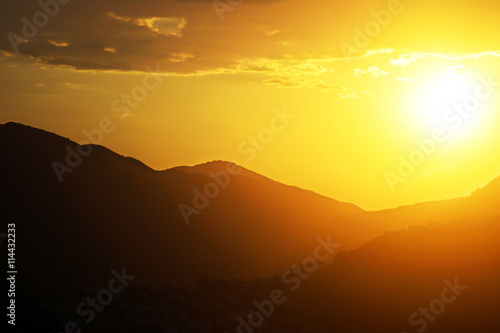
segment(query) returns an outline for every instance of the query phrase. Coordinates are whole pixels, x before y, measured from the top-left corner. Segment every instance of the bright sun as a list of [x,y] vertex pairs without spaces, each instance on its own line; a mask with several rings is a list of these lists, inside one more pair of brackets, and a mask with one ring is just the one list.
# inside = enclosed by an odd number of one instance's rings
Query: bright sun
[[419,95],[419,111],[421,114],[422,121],[428,125],[434,126],[439,125],[446,121],[446,115],[449,109],[453,107],[456,103],[462,104],[467,95],[471,93],[470,72],[468,69],[462,66],[456,66],[448,69],[445,73],[426,82],[424,87]]
[[455,136],[459,135],[463,137],[465,133],[477,132],[478,124],[485,121],[487,99],[486,97],[488,92],[483,86],[481,89],[479,79],[474,77],[469,69],[464,66],[455,66],[448,69],[442,74],[422,81],[422,87],[416,97],[416,103],[420,127],[427,130],[439,128],[444,130],[450,136]]

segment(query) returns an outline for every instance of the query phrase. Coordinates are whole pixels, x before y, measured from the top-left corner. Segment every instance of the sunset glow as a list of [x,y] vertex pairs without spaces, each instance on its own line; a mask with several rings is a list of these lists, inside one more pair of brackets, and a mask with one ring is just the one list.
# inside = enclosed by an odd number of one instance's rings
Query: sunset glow
[[[496,19],[496,3],[489,1],[365,1],[354,6],[350,0],[324,1],[313,6],[296,0],[262,2],[249,0],[216,13],[212,3],[168,1],[164,6],[152,1],[143,2],[140,8],[111,1],[92,7],[76,2],[62,6],[57,16],[31,38],[4,38],[0,58],[1,82],[0,121],[19,121],[62,134],[78,142],[87,140],[81,131],[95,129],[103,118],[112,119],[116,129],[100,143],[126,156],[134,156],[155,169],[164,169],[178,165],[191,165],[217,159],[232,161],[272,178],[370,209],[382,209],[415,202],[444,199],[469,194],[498,175],[500,136],[493,125],[498,119],[498,91],[500,46],[494,26]],[[397,170],[400,156],[408,156],[415,147],[415,142],[430,137],[436,128],[444,128],[449,138],[393,192],[384,175]],[[258,154],[250,161],[237,147],[269,125],[275,111],[284,109],[297,117],[260,150],[254,147]],[[18,8],[13,3],[8,25],[1,29],[4,36],[11,32],[22,37],[22,15],[30,18],[40,7]],[[452,111],[455,103],[462,103],[476,91],[482,80],[494,82],[480,90],[483,95],[490,93],[473,112]],[[144,78],[149,72],[158,70],[157,80]],[[86,22],[76,19],[83,13],[93,19]],[[133,89],[144,84],[155,89]],[[123,94],[132,96],[128,103]],[[120,117],[124,109],[128,117]]]
[[4,319],[10,332],[123,333],[369,333],[498,333],[500,305],[500,204],[500,75],[499,0],[37,0],[3,0],[0,14],[0,149],[1,162],[0,245],[4,265]]

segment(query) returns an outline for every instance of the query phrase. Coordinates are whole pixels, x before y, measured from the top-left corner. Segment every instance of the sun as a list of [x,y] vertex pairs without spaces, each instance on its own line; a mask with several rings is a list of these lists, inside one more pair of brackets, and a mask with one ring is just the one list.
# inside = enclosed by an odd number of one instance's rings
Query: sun
[[462,65],[458,65],[443,69],[439,75],[432,75],[428,73],[422,78],[414,93],[414,107],[415,117],[413,118],[414,130],[421,134],[436,131],[443,132],[452,144],[453,142],[470,145],[476,138],[482,135],[482,131],[488,127],[493,117],[493,94],[489,89],[484,77]]
[[469,94],[474,93],[471,79],[472,73],[464,66],[454,66],[446,70],[443,74],[430,78],[425,82],[423,87],[417,95],[417,99],[418,110],[421,122],[426,126],[445,126],[450,116],[450,110],[455,109],[456,105],[462,104]]

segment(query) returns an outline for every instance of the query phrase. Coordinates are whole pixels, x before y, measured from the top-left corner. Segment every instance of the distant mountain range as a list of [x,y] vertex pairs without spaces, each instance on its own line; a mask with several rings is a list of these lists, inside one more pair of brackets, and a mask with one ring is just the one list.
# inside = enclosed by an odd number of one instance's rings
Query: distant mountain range
[[[483,332],[494,333],[500,330],[498,297],[500,292],[500,268],[497,264],[500,253],[500,218],[472,217],[458,219],[451,223],[412,228],[408,231],[390,232],[367,243],[356,250],[340,252],[329,266],[319,265],[317,270],[310,261],[266,279],[258,279],[248,282],[234,279],[229,281],[201,279],[195,284],[178,288],[167,287],[160,290],[130,287],[88,326],[79,318],[79,323],[86,332],[134,332],[226,332],[249,333],[255,332],[342,333],[368,332],[375,333],[393,332],[397,333],[424,332],[434,333],[453,332],[462,333]],[[25,332],[59,331],[69,319],[75,319],[74,309],[79,302],[97,291],[59,295],[50,295],[36,301],[36,307],[29,308],[24,314],[31,319],[23,327]],[[321,255],[328,253],[324,247]]]
[[[352,204],[340,202],[302,189],[277,182],[229,162],[218,161],[157,171],[132,158],[121,156],[101,146],[92,145],[82,146],[55,134],[16,123],[0,124],[0,169],[3,193],[0,210],[3,233],[9,223],[16,223],[16,262],[19,271],[16,289],[18,294],[20,330],[26,332],[62,330],[68,321],[75,319],[89,332],[189,332],[199,331],[228,332],[413,332],[498,332],[500,328],[498,298],[500,275],[498,267],[500,232],[500,178],[468,197],[425,203],[377,212],[367,212]],[[93,322],[87,326],[74,312],[79,302],[108,284],[112,269],[135,276],[134,283]],[[340,244],[339,253],[322,264],[307,274],[306,262],[318,246],[318,237]],[[259,310],[255,304],[265,304],[275,290],[283,290],[282,305],[274,304],[272,315],[255,327],[255,311],[266,312],[265,306]]]
[[[166,284],[185,285],[204,277],[212,279],[240,279],[247,280],[272,276],[299,262],[316,246],[316,238],[329,236],[345,250],[352,250],[389,231],[405,229],[412,225],[451,221],[462,216],[499,215],[500,178],[466,198],[426,203],[378,212],[367,212],[352,204],[340,202],[296,187],[285,185],[228,162],[216,161],[190,167],[182,166],[158,172],[137,160],[119,155],[101,146],[92,145],[82,146],[58,135],[17,123],[0,124],[0,148],[3,197],[0,213],[4,224],[16,222],[18,243],[18,259],[26,272],[37,272],[24,275],[22,282],[27,291],[39,292],[45,290],[47,285],[60,290],[98,286],[105,283],[111,269],[124,267],[137,277],[137,284],[158,289]],[[239,174],[229,174],[229,183],[224,188],[227,167],[239,170]],[[90,154],[79,158],[74,152],[86,153]],[[213,177],[219,175],[219,184]],[[192,202],[198,194],[197,203]]]

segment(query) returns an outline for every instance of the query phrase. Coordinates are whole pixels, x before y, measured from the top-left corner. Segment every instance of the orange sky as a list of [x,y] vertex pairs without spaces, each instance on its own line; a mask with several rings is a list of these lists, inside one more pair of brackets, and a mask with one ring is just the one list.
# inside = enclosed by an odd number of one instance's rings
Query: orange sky
[[[466,195],[499,175],[500,137],[497,130],[498,88],[483,81],[500,81],[497,15],[500,4],[496,1],[374,1],[271,1],[243,0],[229,9],[219,15],[210,1],[72,1],[47,8],[54,16],[38,14],[42,9],[36,2],[6,0],[1,12],[0,71],[0,122],[15,121],[52,131],[78,142],[86,139],[82,131],[97,129],[102,119],[112,119],[114,130],[104,135],[101,144],[121,154],[136,157],[155,169],[195,164],[217,159],[230,160],[279,181],[315,191],[342,201],[352,202],[366,209],[380,209],[411,203]],[[437,130],[446,139],[419,147],[433,137]],[[32,25],[34,14],[39,26],[33,31],[23,26],[27,20]],[[146,68],[159,73],[151,76]]]

